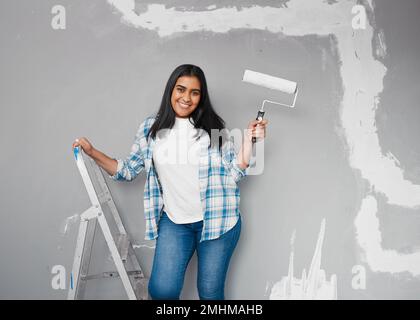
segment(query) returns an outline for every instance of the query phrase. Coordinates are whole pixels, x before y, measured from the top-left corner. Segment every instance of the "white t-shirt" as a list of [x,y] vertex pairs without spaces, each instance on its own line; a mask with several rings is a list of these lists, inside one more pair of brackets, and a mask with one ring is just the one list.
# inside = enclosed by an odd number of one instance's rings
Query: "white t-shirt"
[[153,158],[162,188],[163,193],[164,209],[168,216],[174,223],[181,224],[197,222],[203,219],[203,215],[200,195],[199,178],[199,164],[200,144],[198,138],[198,132],[188,118],[182,118],[176,117],[173,128],[161,130],[156,134],[156,142],[153,152]]

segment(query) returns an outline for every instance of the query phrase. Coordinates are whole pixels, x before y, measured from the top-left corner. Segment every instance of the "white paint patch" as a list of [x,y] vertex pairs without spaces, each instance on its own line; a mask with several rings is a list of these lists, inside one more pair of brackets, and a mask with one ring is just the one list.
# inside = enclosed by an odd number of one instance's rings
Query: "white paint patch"
[[60,232],[62,236],[65,236],[72,225],[77,224],[80,220],[80,216],[79,214],[75,214],[65,219],[63,223],[61,224],[60,228]]
[[[145,12],[139,15],[134,12],[134,0],[108,0],[108,2],[120,11],[124,22],[137,28],[142,28],[156,31],[162,38],[181,32],[208,31],[218,33],[226,33],[234,29],[254,29],[283,34],[289,36],[324,35],[335,35],[341,60],[341,72],[344,88],[344,96],[342,101],[341,120],[348,148],[350,166],[358,171],[376,192],[381,192],[387,199],[388,203],[408,208],[420,208],[420,186],[404,178],[404,172],[395,158],[390,154],[383,154],[379,142],[375,120],[375,115],[379,100],[378,96],[383,91],[383,79],[386,73],[386,67],[373,57],[373,50],[381,50],[379,57],[387,52],[383,35],[379,35],[376,48],[371,47],[374,31],[369,23],[364,30],[353,30],[351,25],[352,17],[352,7],[358,3],[354,0],[343,0],[330,5],[325,0],[290,0],[285,7],[278,8],[255,6],[239,10],[235,8],[221,8],[210,11],[178,11],[174,8],[166,9],[164,5],[150,4]],[[376,271],[399,272],[403,271],[401,266],[406,266],[406,271],[418,274],[417,268],[408,267],[405,261],[417,261],[417,253],[405,255],[395,255],[395,259],[403,259],[388,265],[382,258],[375,265]],[[358,241],[369,257],[387,255],[386,251],[379,251],[380,244],[378,235],[371,238],[370,234],[380,235],[380,230],[376,229],[370,233],[359,232]],[[369,215],[365,217],[366,211],[362,208],[359,213],[357,227],[365,225],[364,220],[369,221]],[[367,1],[372,8],[372,0]],[[369,263],[374,263],[372,258]]]
[[372,196],[370,195],[363,199],[360,210],[355,222],[357,233],[357,239],[359,243],[365,250],[365,258],[371,269],[376,272],[388,272],[392,273],[405,272],[409,272],[414,275],[420,275],[420,252],[416,252],[411,254],[401,254],[394,250],[384,250],[381,246],[382,238],[381,233],[379,230],[379,220],[376,215],[377,213],[377,200]]
[[154,249],[156,248],[156,245],[152,246],[145,245],[143,244],[144,245],[138,244],[134,245],[133,246],[134,249],[140,248],[144,248],[143,247],[145,248]]
[[[132,244],[133,249],[144,248],[152,249],[154,250],[155,248],[155,244],[154,246],[150,246],[141,244]],[[112,253],[109,252],[107,259],[108,261],[112,261],[113,263],[114,259],[113,261]]]
[[306,272],[304,268],[301,279],[297,278],[293,276],[294,268],[294,250],[295,230],[293,233],[291,240],[291,250],[288,276],[284,277],[278,282],[273,285],[269,299],[272,300],[337,300],[337,279],[335,274],[332,275],[330,281],[326,280],[326,272],[321,268],[322,248],[325,232],[325,219],[323,219],[320,230],[315,250],[310,267],[308,276],[306,279]]
[[331,27],[344,26],[351,26],[351,10],[352,4],[346,1],[333,5],[329,5],[321,0],[306,1],[302,0],[295,0],[287,3],[287,7],[275,8],[267,6],[255,6],[247,8],[238,9],[234,7],[230,8],[220,8],[209,11],[180,11],[175,8],[167,8],[162,4],[149,4],[147,11],[139,15],[134,12],[135,0],[108,0],[108,2],[121,12],[123,21],[137,28],[142,28],[155,31],[162,37],[169,36],[179,32],[187,32],[208,31],[218,33],[225,33],[233,29],[239,28],[267,30],[273,32],[282,32],[289,35],[302,35],[302,29],[305,36],[312,27],[316,27],[309,34],[330,34]]
[[377,37],[376,41],[377,41],[375,49],[376,51],[376,56],[377,56],[383,59],[386,55],[387,53],[387,49],[385,41],[385,38],[383,30],[380,30],[377,35]]
[[[390,154],[383,155],[379,142],[375,120],[375,115],[379,100],[378,96],[383,89],[383,78],[386,72],[386,68],[372,56],[372,47],[371,40],[374,32],[370,27],[362,32],[356,32],[351,41],[338,43],[340,55],[343,63],[341,71],[345,87],[341,119],[350,150],[350,163],[352,167],[359,169],[363,177],[368,180],[375,189],[386,196],[388,203],[410,208],[414,208],[420,206],[420,186],[404,179],[404,173],[395,157]],[[355,48],[360,60],[356,60],[351,52]],[[367,33],[369,37],[363,34]]]

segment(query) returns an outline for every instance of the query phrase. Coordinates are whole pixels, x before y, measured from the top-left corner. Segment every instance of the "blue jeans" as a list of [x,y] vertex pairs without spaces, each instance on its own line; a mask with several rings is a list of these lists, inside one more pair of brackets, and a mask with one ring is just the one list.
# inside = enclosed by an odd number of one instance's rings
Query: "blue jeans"
[[199,242],[203,226],[203,221],[185,224],[176,224],[169,219],[165,212],[162,213],[158,226],[158,235],[149,286],[149,294],[152,299],[159,299],[178,300],[183,286],[185,273],[189,262],[195,251],[197,249],[198,265],[197,286],[199,299],[224,300],[224,288],[226,276],[230,260],[239,238],[241,229],[241,217],[233,228],[218,238],[216,239]]

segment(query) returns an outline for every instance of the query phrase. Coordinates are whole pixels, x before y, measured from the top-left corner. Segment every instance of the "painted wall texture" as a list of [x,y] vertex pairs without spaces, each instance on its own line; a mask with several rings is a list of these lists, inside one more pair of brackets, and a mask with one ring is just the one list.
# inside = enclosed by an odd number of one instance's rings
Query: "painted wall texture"
[[[292,109],[270,105],[265,108],[269,123],[264,149],[264,170],[262,174],[246,177],[241,183],[242,233],[228,272],[225,292],[228,299],[330,298],[347,299],[418,299],[420,295],[420,136],[419,85],[420,23],[417,18],[420,5],[418,1],[291,0],[287,1],[136,1],[132,0],[84,1],[18,1],[0,2],[0,133],[2,180],[0,187],[0,255],[0,299],[66,299],[68,290],[52,288],[53,266],[65,267],[68,288],[78,229],[79,215],[91,204],[74,161],[71,145],[75,138],[85,136],[100,150],[113,157],[124,157],[129,153],[139,122],[157,111],[167,79],[178,64],[191,63],[201,66],[206,75],[213,104],[230,128],[243,128],[255,117],[263,99],[280,100],[286,98],[273,91],[241,82],[244,70],[249,69],[296,81],[300,89],[296,107]],[[136,245],[136,252],[146,276],[150,276],[155,241],[144,241],[143,198],[144,175],[129,183],[107,181],[126,228]],[[90,299],[126,299],[120,280],[94,280],[88,285],[86,297]],[[92,272],[110,271],[115,267],[99,232],[92,261]],[[195,255],[188,268],[181,299],[197,299]],[[58,13],[51,9],[57,5],[65,9],[65,20],[54,20]],[[65,29],[54,29],[56,23],[65,23]],[[305,285],[311,292],[302,293]]]

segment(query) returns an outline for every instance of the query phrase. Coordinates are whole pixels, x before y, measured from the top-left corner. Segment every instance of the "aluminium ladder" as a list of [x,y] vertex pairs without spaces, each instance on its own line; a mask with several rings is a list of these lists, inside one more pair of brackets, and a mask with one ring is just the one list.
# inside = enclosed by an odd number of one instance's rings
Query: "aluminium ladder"
[[[101,170],[95,162],[88,157],[93,174],[89,174],[84,158],[83,154],[80,147],[75,147],[74,152],[76,162],[90,199],[92,206],[83,213],[81,215],[76,247],[68,295],[68,300],[83,299],[87,280],[105,278],[121,278],[124,288],[130,300],[147,300],[148,296],[147,287],[148,281],[145,277],[135,254],[134,249],[121,220]],[[105,272],[94,275],[88,275],[89,267],[97,222],[99,223],[116,267],[118,271]],[[118,234],[114,238],[112,234],[102,207],[104,205],[108,205],[118,230]],[[133,270],[128,271],[127,258],[131,263]],[[95,181],[96,189],[94,185],[93,180]]]

